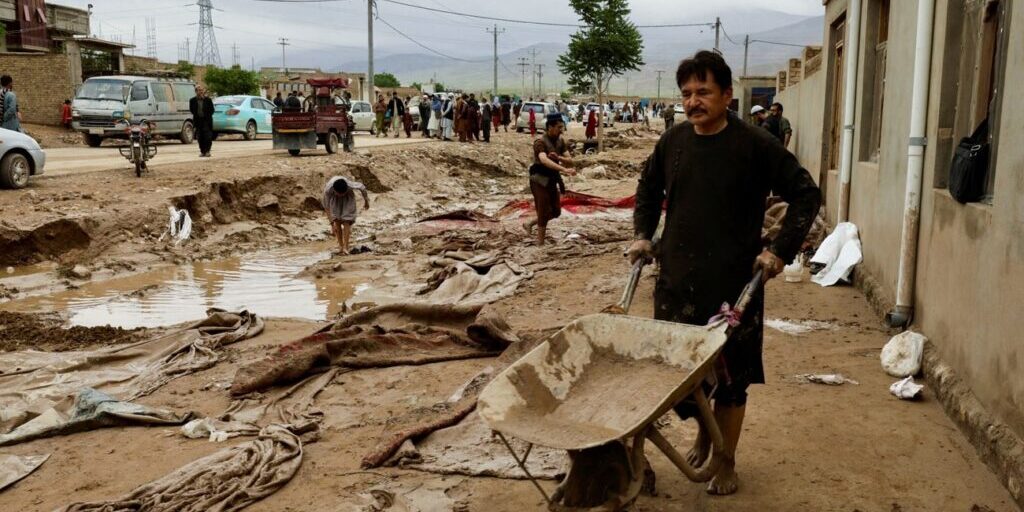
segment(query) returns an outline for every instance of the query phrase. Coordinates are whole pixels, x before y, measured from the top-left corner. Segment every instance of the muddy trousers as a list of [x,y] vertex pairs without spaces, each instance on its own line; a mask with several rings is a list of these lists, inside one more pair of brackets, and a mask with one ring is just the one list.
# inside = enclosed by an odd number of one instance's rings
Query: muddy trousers
[[212,145],[213,134],[212,129],[208,127],[201,126],[196,128],[196,136],[199,148],[201,154],[205,154],[210,152]]

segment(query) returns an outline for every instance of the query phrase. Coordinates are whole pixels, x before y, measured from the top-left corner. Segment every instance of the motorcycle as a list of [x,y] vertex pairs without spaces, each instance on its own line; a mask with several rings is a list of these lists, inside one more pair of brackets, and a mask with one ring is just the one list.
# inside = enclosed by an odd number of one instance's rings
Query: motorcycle
[[142,119],[137,123],[133,123],[123,118],[118,124],[126,125],[125,131],[128,136],[129,144],[127,147],[120,147],[119,152],[130,162],[134,164],[136,175],[141,178],[143,170],[147,169],[146,162],[154,157],[157,153],[157,147],[153,145],[149,134],[153,127],[149,121]]

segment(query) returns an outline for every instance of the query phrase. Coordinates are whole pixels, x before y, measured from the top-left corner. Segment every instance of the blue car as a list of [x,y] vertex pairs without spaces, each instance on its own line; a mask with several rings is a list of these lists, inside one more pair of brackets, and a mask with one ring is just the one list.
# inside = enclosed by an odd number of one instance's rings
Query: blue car
[[271,113],[275,108],[273,103],[259,96],[245,96],[239,95],[219,97],[213,100],[215,111],[213,117],[213,128],[215,136],[224,133],[241,133],[246,140],[254,140],[258,134],[272,134],[271,119]]

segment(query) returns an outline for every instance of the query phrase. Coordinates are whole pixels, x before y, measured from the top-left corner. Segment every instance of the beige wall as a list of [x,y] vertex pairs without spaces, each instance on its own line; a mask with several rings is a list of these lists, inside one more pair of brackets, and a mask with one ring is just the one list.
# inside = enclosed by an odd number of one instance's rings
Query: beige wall
[[808,74],[799,82],[786,88],[783,92],[776,95],[775,100],[783,105],[785,117],[789,119],[793,132],[789,148],[797,157],[800,162],[810,173],[816,182],[820,181],[822,132],[820,128],[825,105],[824,88],[825,72],[819,67]]
[[[930,187],[937,175],[948,173],[949,153],[929,149],[926,154],[917,287],[918,306],[915,324],[933,340],[942,357],[960,372],[982,403],[1020,436],[1024,436],[1024,318],[1018,308],[1024,301],[1024,145],[1024,107],[1012,94],[1003,100],[1000,122],[994,193],[992,205],[978,203],[963,205],[954,201],[944,189]],[[1011,14],[1005,85],[1008,91],[1024,81],[1024,7],[1014,3]],[[939,110],[946,106],[938,94],[944,65],[956,65],[958,58],[944,59],[941,51],[933,59],[931,98],[929,102],[928,138],[937,141],[943,120]],[[943,39],[947,13],[944,0],[936,12],[936,39]]]
[[61,120],[61,106],[64,100],[73,98],[75,91],[71,75],[71,65],[68,55],[55,53],[43,54],[11,53],[0,53],[0,71],[11,76],[14,82],[14,89],[18,97],[19,109],[22,113],[24,122],[39,124],[59,125]]

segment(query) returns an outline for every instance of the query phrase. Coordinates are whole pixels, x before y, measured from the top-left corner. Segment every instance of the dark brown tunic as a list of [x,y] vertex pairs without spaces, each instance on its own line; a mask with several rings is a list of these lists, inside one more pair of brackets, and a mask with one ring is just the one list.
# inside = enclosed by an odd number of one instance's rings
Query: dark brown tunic
[[[769,249],[787,263],[794,258],[820,207],[820,192],[807,171],[801,167],[797,159],[767,132],[730,115],[727,127],[716,135],[697,135],[692,124],[685,122],[664,134],[647,162],[638,184],[634,223],[637,237],[651,239],[656,231],[663,204],[667,199],[666,219],[659,250],[660,270],[655,292],[655,318],[704,326],[724,302],[733,303],[751,277],[753,263],[762,249],[761,235],[766,199],[772,190],[790,204],[781,231]],[[732,386],[721,388],[717,398],[739,404],[745,403],[745,389],[748,384],[765,382],[761,356],[762,336],[763,294],[758,294],[749,306],[741,324],[731,337],[723,352]]]

